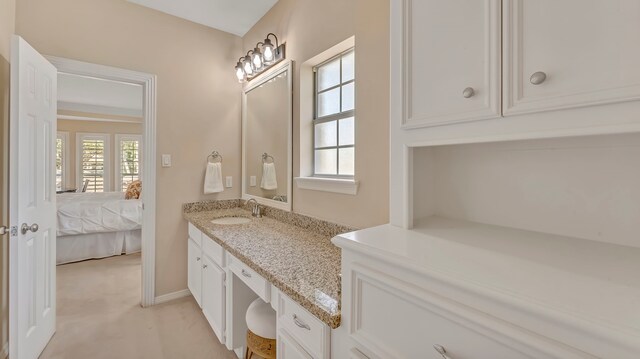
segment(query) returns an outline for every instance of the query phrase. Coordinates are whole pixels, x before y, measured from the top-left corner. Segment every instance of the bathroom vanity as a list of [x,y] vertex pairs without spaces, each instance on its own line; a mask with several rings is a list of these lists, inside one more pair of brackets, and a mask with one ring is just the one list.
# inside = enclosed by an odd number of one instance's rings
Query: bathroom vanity
[[331,238],[352,229],[296,214],[266,207],[263,218],[252,217],[251,212],[242,207],[245,201],[233,200],[195,203],[184,205],[184,217],[188,222],[188,278],[189,288],[219,340],[241,357],[243,353],[247,328],[245,320],[246,310],[250,303],[258,297],[271,305],[277,314],[277,350],[279,358],[331,358],[332,341],[339,341],[341,319],[340,308],[340,250],[331,243]]

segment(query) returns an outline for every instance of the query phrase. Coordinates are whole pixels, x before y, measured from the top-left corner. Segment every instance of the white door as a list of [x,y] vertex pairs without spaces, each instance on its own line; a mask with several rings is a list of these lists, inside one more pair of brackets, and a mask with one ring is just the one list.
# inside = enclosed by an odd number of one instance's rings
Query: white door
[[640,0],[531,0],[504,0],[504,114],[509,115],[633,100],[640,99]]
[[401,15],[394,12],[392,36],[402,44],[402,68],[403,128],[410,128],[500,117],[501,85],[500,80],[501,58],[501,0],[418,0],[395,0],[401,3]]
[[202,260],[202,289],[201,296],[203,312],[213,330],[221,343],[225,343],[224,331],[225,319],[225,302],[226,292],[224,286],[224,281],[226,273],[214,262],[205,255]]
[[201,279],[202,273],[202,252],[200,247],[196,243],[193,239],[189,238],[188,243],[188,287],[199,306],[202,307],[201,300],[202,283]]
[[57,69],[20,37],[14,36],[12,46],[11,80],[10,165],[10,214],[12,226],[17,226],[17,231],[10,239],[10,359],[34,359],[38,357],[55,332],[56,300],[56,222],[55,161]]

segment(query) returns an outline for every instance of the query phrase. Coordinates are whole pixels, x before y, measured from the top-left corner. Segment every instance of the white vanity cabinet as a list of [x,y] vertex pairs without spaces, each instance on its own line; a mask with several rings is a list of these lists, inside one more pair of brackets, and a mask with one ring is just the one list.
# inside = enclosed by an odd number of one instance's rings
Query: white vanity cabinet
[[[392,121],[405,130],[480,120],[493,119],[507,121],[510,116],[630,101],[640,99],[640,24],[640,3],[636,0],[481,0],[391,0],[391,94]],[[535,130],[535,118],[530,118],[530,123],[518,125],[520,130]],[[571,121],[572,113],[555,113],[555,119]],[[574,128],[581,124],[568,123]]]
[[223,269],[224,265],[223,256],[224,251],[221,246],[216,243],[201,232],[189,222],[188,263],[188,287],[200,307],[201,307],[206,318],[221,343],[225,343],[225,333],[226,289],[225,284],[226,274]]

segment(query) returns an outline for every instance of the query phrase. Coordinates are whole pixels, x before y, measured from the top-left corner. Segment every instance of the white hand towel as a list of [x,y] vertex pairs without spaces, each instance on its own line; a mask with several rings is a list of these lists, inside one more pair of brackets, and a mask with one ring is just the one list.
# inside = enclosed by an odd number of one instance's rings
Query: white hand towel
[[277,189],[276,170],[274,163],[263,163],[263,171],[260,188],[267,190],[273,190]]
[[204,193],[207,194],[216,193],[224,191],[222,179],[222,172],[221,163],[208,163],[206,170],[204,186]]

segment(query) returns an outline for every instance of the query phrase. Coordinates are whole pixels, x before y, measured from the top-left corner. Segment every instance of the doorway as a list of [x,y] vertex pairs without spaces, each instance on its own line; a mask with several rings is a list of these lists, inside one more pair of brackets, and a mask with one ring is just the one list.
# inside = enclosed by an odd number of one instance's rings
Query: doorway
[[[101,192],[110,192],[112,188],[122,191],[129,183],[139,179],[143,183],[142,208],[142,228],[140,236],[141,256],[141,305],[145,307],[153,305],[155,298],[155,201],[156,145],[155,141],[156,125],[156,76],[144,73],[57,57],[47,56],[47,60],[56,67],[60,78],[70,83],[91,84],[98,89],[106,86],[134,93],[138,87],[141,97],[139,113],[135,113],[135,106],[124,106],[110,116],[85,116],[82,110],[88,108],[71,104],[63,104],[64,110],[59,110],[58,121],[65,121],[67,125],[86,123],[105,128],[111,128],[110,132],[119,132],[114,128],[133,127],[135,118],[139,118],[139,124],[142,130],[138,137],[130,133],[112,133],[108,138],[102,133],[88,132],[74,132],[75,142],[68,138],[68,143],[74,142],[73,149],[68,148],[67,152],[75,151],[76,171],[63,171],[57,178],[60,184],[61,191],[70,190]],[[82,163],[82,144],[90,151],[102,148],[105,153],[110,152],[109,169],[105,165],[104,172],[80,170],[88,167]],[[139,146],[139,172],[123,170],[128,165],[136,166],[135,161],[127,161],[127,155],[130,159],[131,147]],[[71,137],[71,131],[61,131],[62,142],[66,136]],[[108,104],[99,105],[93,109],[108,110]],[[69,184],[73,183],[73,187],[64,185],[66,178]],[[127,107],[134,111],[126,114]],[[67,166],[71,167],[70,161],[66,161]],[[96,155],[88,161],[96,160]],[[72,175],[75,181],[69,180]]]

